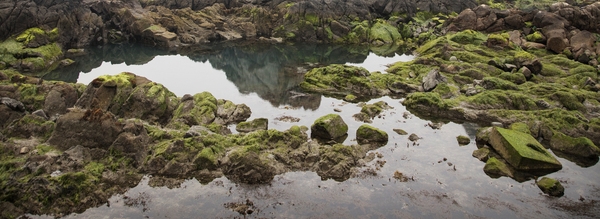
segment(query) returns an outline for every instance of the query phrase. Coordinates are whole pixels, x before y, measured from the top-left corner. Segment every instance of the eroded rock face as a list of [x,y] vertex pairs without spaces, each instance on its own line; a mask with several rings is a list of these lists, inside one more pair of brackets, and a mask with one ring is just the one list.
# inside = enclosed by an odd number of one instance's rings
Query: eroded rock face
[[51,145],[55,145],[59,149],[64,151],[74,146],[80,145],[89,148],[97,148],[108,149],[123,130],[123,126],[112,113],[99,109],[92,110],[73,109],[66,114],[61,116],[57,121],[55,130],[48,141]]

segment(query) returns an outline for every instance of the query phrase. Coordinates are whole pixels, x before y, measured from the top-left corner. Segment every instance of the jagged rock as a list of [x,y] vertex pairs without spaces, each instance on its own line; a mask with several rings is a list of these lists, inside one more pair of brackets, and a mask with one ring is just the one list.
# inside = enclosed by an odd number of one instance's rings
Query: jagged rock
[[318,138],[326,140],[334,140],[343,137],[347,135],[348,127],[341,117],[337,114],[329,114],[319,118],[315,121],[311,127],[311,138]]
[[385,132],[367,124],[363,124],[357,129],[356,134],[357,141],[361,144],[371,143],[378,144],[386,144],[388,140],[388,134]]
[[86,163],[92,159],[92,156],[89,148],[84,147],[80,145],[77,145],[65,151],[64,153],[68,155],[70,159],[71,159],[81,164]]
[[244,121],[251,116],[251,109],[247,105],[243,104],[237,104],[237,105],[232,102],[228,100],[219,99],[217,102],[217,110],[216,114],[215,123],[226,125],[229,124]]
[[37,110],[33,112],[32,111],[32,115],[34,115],[42,118],[46,120],[50,119],[49,118],[44,111],[45,110],[39,109],[41,110]]
[[259,130],[268,130],[268,119],[264,118],[258,118],[251,121],[243,122],[239,122],[241,123],[237,124],[236,129],[239,132],[245,132],[243,133],[251,132]]
[[453,31],[457,31],[469,29],[475,30],[476,29],[477,19],[477,15],[474,11],[470,9],[465,9],[467,10],[462,11],[454,20],[448,28],[448,30]]
[[559,151],[568,154],[570,154],[582,157],[596,157],[600,156],[600,150],[589,138],[583,137],[574,138],[561,133],[557,133],[552,136],[550,143],[550,148],[554,151]]
[[56,83],[51,87],[49,92],[46,95],[44,102],[43,109],[46,114],[51,117],[57,115],[61,115],[66,113],[68,108],[73,107],[77,101],[78,97],[78,92],[72,84],[62,83]]
[[150,143],[150,139],[144,126],[142,121],[134,119],[126,120],[121,133],[115,139],[110,146],[110,150],[117,152],[124,156],[132,158],[132,159],[135,162],[131,164],[136,167],[144,162],[144,160],[148,153],[148,144]]
[[23,112],[25,111],[25,108],[22,102],[19,101],[8,97],[0,97],[0,103],[10,108],[11,109],[16,111]]
[[272,181],[276,173],[274,167],[270,165],[270,162],[265,158],[260,157],[257,153],[251,151],[244,153],[237,153],[235,152],[228,156],[228,160],[224,162],[223,172],[227,178],[235,182],[238,182],[250,184],[257,184],[268,183]]
[[423,82],[422,85],[424,91],[427,92],[431,91],[432,90],[436,87],[438,83],[445,82],[446,82],[446,78],[440,74],[438,69],[432,69],[432,70],[428,72],[427,76],[423,78]]
[[486,147],[483,147],[478,149],[474,151],[473,150],[472,156],[480,160],[480,161],[487,162],[490,156],[490,149]]
[[574,60],[587,64],[591,60],[595,59],[597,55],[596,55],[594,47],[595,38],[593,33],[584,30],[577,33],[570,38],[570,45]]
[[536,182],[537,186],[546,194],[550,195],[551,196],[560,197],[564,195],[564,188],[558,180],[546,177],[542,177],[541,179]]
[[122,118],[136,118],[151,122],[158,122],[164,124],[171,119],[173,112],[179,101],[175,95],[162,85],[151,81],[144,77],[136,75],[132,73],[124,72],[120,74],[112,76],[102,76],[93,80],[75,104],[75,107],[86,109],[100,109],[108,111]]
[[489,141],[492,147],[512,166],[519,170],[546,170],[550,171],[554,170],[558,170],[562,168],[562,166],[558,160],[551,154],[536,140],[531,135],[524,133],[498,127],[493,127],[489,135]]
[[211,130],[203,126],[195,125],[193,126],[191,126],[186,132],[184,136],[186,138],[198,136],[201,136],[205,134],[209,135],[215,133],[211,131]]
[[5,133],[7,137],[29,138],[32,137],[45,137],[49,136],[52,132],[54,128],[54,123],[49,120],[48,122],[46,118],[40,117],[32,114],[28,114],[17,120],[6,127]]
[[59,149],[64,151],[74,146],[80,145],[89,148],[97,148],[108,149],[123,130],[123,125],[119,122],[117,120],[113,114],[99,109],[93,110],[88,110],[72,109],[71,111],[60,117],[57,121],[55,129],[47,143],[55,146]]

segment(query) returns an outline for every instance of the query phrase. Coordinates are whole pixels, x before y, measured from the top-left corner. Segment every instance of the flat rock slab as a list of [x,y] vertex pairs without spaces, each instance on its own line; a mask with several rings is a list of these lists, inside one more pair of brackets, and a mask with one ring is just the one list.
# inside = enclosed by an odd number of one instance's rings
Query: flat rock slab
[[496,127],[493,128],[489,136],[491,146],[512,166],[519,170],[536,170],[540,171],[558,170],[562,168],[561,163],[551,154],[534,138],[531,135],[517,131]]

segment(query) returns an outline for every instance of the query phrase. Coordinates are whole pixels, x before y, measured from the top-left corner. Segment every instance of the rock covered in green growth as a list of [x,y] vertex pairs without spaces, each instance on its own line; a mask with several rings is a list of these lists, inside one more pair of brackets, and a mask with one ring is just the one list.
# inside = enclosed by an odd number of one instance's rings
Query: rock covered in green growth
[[402,37],[399,32],[397,28],[391,25],[385,21],[383,20],[377,20],[371,27],[369,37],[371,43],[376,45],[387,44],[395,43],[402,39]]
[[382,144],[386,144],[388,140],[388,135],[386,132],[367,124],[363,124],[357,129],[356,134],[357,141],[361,144],[371,143]]
[[509,129],[521,132],[528,134],[532,134],[531,133],[529,126],[525,123],[521,122],[514,122],[516,123],[512,123],[509,127]]
[[366,148],[358,145],[354,145],[348,146],[340,144],[335,144],[330,147],[320,147],[320,159],[316,165],[317,170],[316,171],[319,176],[324,180],[329,179],[333,179],[337,181],[342,181],[346,180],[350,177],[352,169],[360,159],[364,158],[366,154]]
[[271,182],[277,173],[274,164],[274,160],[268,158],[260,155],[255,151],[239,152],[245,148],[241,148],[232,152],[231,152],[224,164],[223,168],[223,172],[227,178],[235,182],[238,182],[250,184],[262,184]]
[[482,87],[489,90],[493,89],[510,90],[519,90],[518,86],[512,82],[500,78],[494,77],[485,77],[484,79],[483,77]]
[[503,162],[494,157],[490,157],[486,162],[486,163],[483,169],[486,174],[493,178],[497,178],[501,176],[513,177],[513,171],[511,171],[510,167]]
[[236,104],[231,101],[227,100],[219,99],[217,102],[217,118],[215,119],[215,123],[226,125],[229,124],[244,121],[250,117],[252,113],[251,109],[247,105],[243,104]]
[[361,67],[335,64],[324,67],[315,68],[310,71],[304,76],[304,81],[299,85],[305,90],[333,95],[344,96],[352,94],[358,97],[369,97],[385,95],[389,93],[387,86],[389,84],[396,80],[400,80],[397,75],[389,74],[382,74],[378,72],[369,73],[369,71]]
[[460,135],[456,137],[457,141],[461,146],[470,144],[471,140],[470,139],[468,136]]
[[137,118],[152,122],[157,122],[164,124],[169,121],[175,108],[180,100],[170,91],[162,85],[151,81],[144,77],[127,72],[124,72],[117,75],[106,75],[98,77],[92,81],[74,106],[85,109],[95,109],[97,108],[109,111],[118,116],[124,118]]
[[449,36],[448,39],[454,42],[462,44],[467,44],[480,45],[484,43],[487,39],[488,37],[484,34],[480,32],[472,30],[463,30],[465,31],[458,32],[454,34]]
[[19,120],[12,123],[3,131],[6,137],[26,138],[35,137],[40,137],[44,139],[48,139],[54,130],[55,123],[42,117],[35,115],[31,114],[27,114]]
[[571,92],[563,91],[556,91],[552,96],[552,98],[560,102],[566,109],[571,110],[581,110],[579,111],[585,110],[585,108],[582,103],[583,101],[579,100],[579,98],[572,93]]
[[505,48],[509,46],[510,45],[509,41],[509,37],[508,33],[504,33],[500,34],[489,34],[487,39],[486,42],[486,46],[492,48]]
[[205,124],[209,124],[214,121],[216,117],[217,107],[217,100],[211,93],[204,91],[206,92],[198,93],[193,96],[187,95],[182,98],[181,102],[175,111],[174,111],[172,123],[175,121],[181,121],[189,126],[196,125]]
[[17,42],[22,42],[26,47],[33,48],[48,44],[48,43],[56,41],[59,35],[57,27],[51,30],[47,31],[41,29],[36,27],[26,30],[15,38]]
[[491,152],[489,148],[485,147],[483,147],[473,151],[472,156],[480,160],[480,161],[487,162],[488,158],[489,160],[490,154]]
[[560,197],[564,195],[564,188],[558,180],[546,177],[542,177],[541,179],[536,182],[537,186],[546,194],[550,195],[551,196]]
[[236,130],[239,132],[250,132],[258,130],[267,130],[268,128],[268,119],[264,118],[258,118],[251,121],[244,122],[240,122],[236,127]]
[[353,115],[354,118],[360,121],[364,122],[371,123],[373,118],[381,114],[384,110],[392,108],[386,102],[382,101],[378,101],[378,102],[371,104],[366,104],[362,106],[361,111],[360,113]]
[[348,126],[343,120],[341,116],[337,114],[330,114],[323,116],[314,121],[313,125],[311,127],[311,138],[318,138],[326,140],[334,140],[347,135],[348,130]]
[[568,136],[562,133],[558,132],[553,135],[550,142],[550,148],[553,150],[582,157],[596,157],[600,156],[600,149],[589,139],[585,137],[581,137],[575,138]]
[[527,35],[525,39],[528,41],[539,43],[545,43],[546,41],[546,39],[544,35],[539,31],[535,31],[535,32],[528,35]]
[[519,170],[546,170],[551,171],[556,170],[560,170],[562,167],[561,163],[551,154],[535,139],[531,135],[517,131],[497,127],[493,127],[489,136],[491,146],[512,166]]
[[[407,108],[416,109],[420,107],[428,107],[436,110],[437,111],[450,109],[452,106],[452,104],[442,99],[439,93],[431,92],[424,93],[422,92],[418,92],[416,93],[412,93],[407,96],[403,103]],[[434,113],[433,111],[429,113]]]

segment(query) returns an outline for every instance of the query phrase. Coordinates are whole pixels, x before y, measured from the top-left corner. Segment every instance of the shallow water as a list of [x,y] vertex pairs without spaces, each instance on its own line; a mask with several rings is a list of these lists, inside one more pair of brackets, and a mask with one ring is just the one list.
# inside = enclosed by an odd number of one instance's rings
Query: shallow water
[[[147,176],[136,186],[125,193],[113,196],[107,204],[64,218],[138,218],[145,216],[152,218],[227,218],[243,216],[225,207],[225,203],[253,201],[255,211],[248,218],[511,218],[548,218],[597,217],[600,213],[596,202],[600,201],[600,169],[597,164],[586,169],[559,157],[564,169],[548,175],[561,181],[565,189],[565,195],[559,199],[543,195],[532,179],[521,183],[506,177],[492,179],[483,172],[484,163],[470,155],[477,148],[474,142],[477,125],[446,123],[438,131],[430,128],[427,121],[410,114],[407,118],[402,117],[406,110],[399,99],[383,97],[368,102],[384,101],[394,108],[384,111],[382,118],[374,118],[372,125],[386,131],[390,137],[387,145],[374,151],[384,155],[361,169],[362,173],[343,182],[322,179],[314,172],[290,172],[278,176],[268,185],[246,185],[233,183],[223,176],[207,184],[201,184],[195,178],[182,180],[180,185],[172,187],[152,187],[153,176]],[[269,128],[284,130],[294,125],[310,126],[316,118],[334,112],[334,108],[341,110],[340,114],[349,126],[349,136],[344,144],[354,144],[355,132],[362,123],[354,120],[351,115],[360,112],[360,106],[333,98],[317,95],[297,96],[297,85],[302,79],[302,72],[313,66],[337,63],[360,63],[371,71],[383,71],[386,64],[406,60],[411,57],[395,55],[385,58],[369,53],[368,49],[321,45],[267,45],[255,47],[227,47],[192,55],[174,55],[143,48],[105,48],[90,52],[97,56],[83,66],[74,66],[67,82],[78,75],[77,82],[87,83],[99,75],[129,71],[163,84],[178,96],[208,91],[218,98],[246,104],[252,109],[252,118],[269,118]],[[407,138],[392,131],[398,127],[423,138],[413,145]],[[473,143],[460,147],[455,139],[457,135],[468,135]],[[394,171],[399,171],[411,179],[405,183],[392,178]],[[274,120],[282,115],[300,118],[296,123]]]

